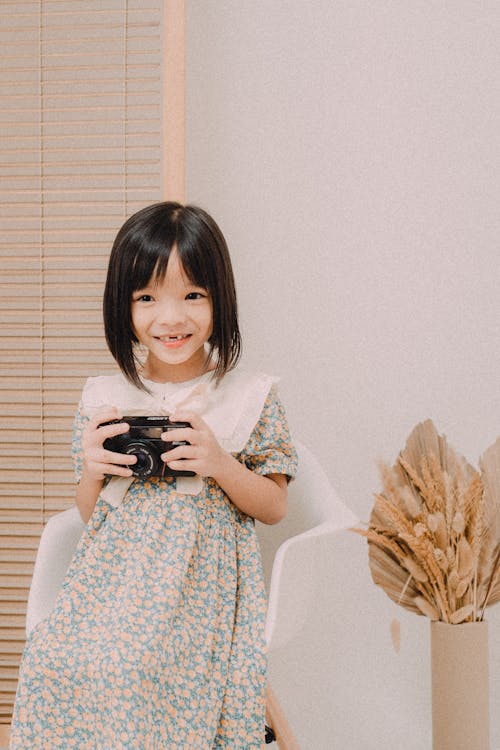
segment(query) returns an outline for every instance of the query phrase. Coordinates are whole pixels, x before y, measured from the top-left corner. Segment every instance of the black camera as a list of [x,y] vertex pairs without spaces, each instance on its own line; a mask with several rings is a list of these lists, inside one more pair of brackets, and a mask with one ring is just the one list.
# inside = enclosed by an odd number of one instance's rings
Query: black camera
[[129,467],[135,476],[142,478],[156,477],[195,476],[195,472],[171,469],[160,459],[163,453],[181,445],[189,445],[188,441],[176,441],[168,442],[161,439],[161,434],[170,430],[191,427],[189,422],[171,422],[168,417],[160,416],[125,416],[121,419],[107,422],[101,426],[113,424],[126,423],[131,427],[128,432],[106,439],[103,444],[104,448],[111,451],[136,456],[138,461]]

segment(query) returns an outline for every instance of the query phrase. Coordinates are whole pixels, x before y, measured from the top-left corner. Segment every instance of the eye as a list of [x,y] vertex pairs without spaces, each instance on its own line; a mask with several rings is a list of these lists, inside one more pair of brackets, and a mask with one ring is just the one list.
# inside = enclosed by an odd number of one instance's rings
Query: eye
[[149,294],[142,293],[134,295],[133,300],[135,302],[149,302],[154,301],[154,297]]
[[203,299],[207,297],[207,293],[205,292],[198,291],[194,292],[191,292],[186,295],[185,299],[188,300],[196,300]]

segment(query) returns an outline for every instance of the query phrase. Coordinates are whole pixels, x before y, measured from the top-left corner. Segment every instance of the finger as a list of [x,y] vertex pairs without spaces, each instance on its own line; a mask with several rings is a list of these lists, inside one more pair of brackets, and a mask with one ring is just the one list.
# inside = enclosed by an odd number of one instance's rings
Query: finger
[[188,442],[193,443],[195,439],[195,431],[191,428],[179,428],[175,429],[169,430],[161,434],[162,440],[168,443],[184,441]]
[[184,445],[173,449],[161,455],[161,459],[166,463],[170,465],[171,461],[176,461],[182,459],[195,459],[197,456],[197,451],[195,447],[190,445]]
[[99,438],[102,439],[102,442],[107,439],[128,432],[130,428],[128,423],[124,422],[119,422],[115,424],[105,425],[98,428]]
[[119,411],[116,407],[106,407],[101,409],[91,416],[89,421],[89,425],[96,427],[105,422],[121,418],[121,415]]
[[84,450],[91,451],[102,449],[107,451],[108,449],[103,447],[106,440],[116,437],[121,434],[125,433],[129,430],[129,426],[125,422],[97,428],[94,430],[85,430],[82,437],[82,445]]
[[169,461],[167,464],[168,468],[178,471],[193,471],[194,473],[198,473],[196,470],[196,461],[188,460],[176,460],[174,461]]
[[104,449],[100,457],[102,461],[111,464],[134,465],[137,461],[137,456],[132,454],[126,454],[118,453],[110,451]]
[[206,424],[200,415],[188,410],[180,410],[177,412],[176,410],[170,417],[170,422],[189,422],[193,429],[203,429],[206,425]]
[[99,464],[99,469],[102,474],[114,475],[115,476],[129,477],[133,476],[132,470],[128,468],[114,464]]

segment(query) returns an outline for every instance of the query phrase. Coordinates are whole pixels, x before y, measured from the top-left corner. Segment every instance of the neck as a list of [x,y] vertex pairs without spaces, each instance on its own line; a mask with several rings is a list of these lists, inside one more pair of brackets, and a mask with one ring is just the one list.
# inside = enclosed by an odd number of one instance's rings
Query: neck
[[148,356],[141,373],[146,379],[160,383],[173,382],[171,383],[189,381],[215,369],[215,363],[206,361],[206,357],[205,356],[197,362],[191,361],[174,365],[170,365],[166,363],[154,361]]

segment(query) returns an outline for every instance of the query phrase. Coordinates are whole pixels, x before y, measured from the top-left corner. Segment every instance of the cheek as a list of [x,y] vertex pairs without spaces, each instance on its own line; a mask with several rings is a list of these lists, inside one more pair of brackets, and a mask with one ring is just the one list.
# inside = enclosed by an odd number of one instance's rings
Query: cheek
[[138,337],[144,329],[147,322],[144,315],[137,311],[132,311],[130,317],[132,330],[135,336]]
[[197,321],[199,328],[208,331],[208,335],[211,335],[213,330],[213,322],[212,305],[210,305],[201,309],[200,309],[197,317]]

